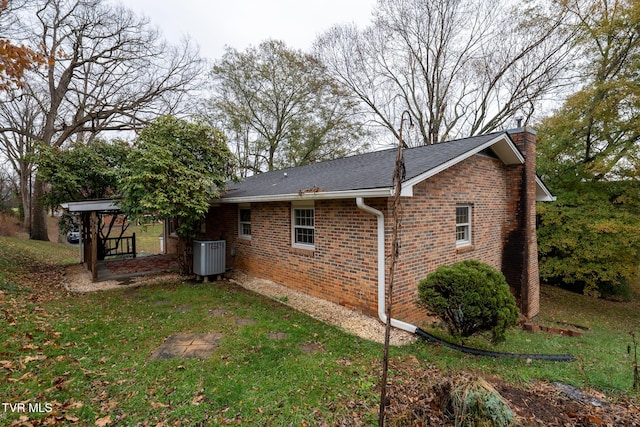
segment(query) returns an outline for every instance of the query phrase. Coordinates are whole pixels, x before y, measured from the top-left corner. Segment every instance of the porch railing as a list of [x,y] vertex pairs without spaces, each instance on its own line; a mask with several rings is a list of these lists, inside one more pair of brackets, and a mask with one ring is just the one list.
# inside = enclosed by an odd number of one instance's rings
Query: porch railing
[[108,238],[104,239],[104,243],[105,257],[109,256],[113,256],[132,255],[134,259],[136,256],[136,242],[135,233],[131,236],[126,236],[115,238]]

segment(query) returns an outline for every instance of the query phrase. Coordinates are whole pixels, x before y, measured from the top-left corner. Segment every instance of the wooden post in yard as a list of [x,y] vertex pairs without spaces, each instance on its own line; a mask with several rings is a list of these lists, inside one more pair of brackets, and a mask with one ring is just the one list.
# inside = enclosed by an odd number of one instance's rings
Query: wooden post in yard
[[92,280],[93,282],[97,281],[98,271],[97,263],[98,253],[98,223],[97,214],[96,210],[91,212],[90,222],[91,244],[91,255],[90,268],[92,275]]
[[398,150],[395,165],[393,178],[394,190],[394,195],[392,209],[393,226],[391,247],[388,291],[386,297],[386,317],[383,368],[381,383],[381,393],[380,397],[378,427],[383,427],[385,418],[385,409],[387,401],[386,393],[388,370],[392,307],[392,298],[394,279],[394,274],[399,252],[399,233],[401,218],[401,207],[400,198],[402,187],[402,182],[405,178],[405,166],[402,152],[404,145],[402,134],[403,126],[406,114],[410,124],[410,128],[413,127],[412,120],[409,112],[405,110],[401,116],[401,121],[399,132]]

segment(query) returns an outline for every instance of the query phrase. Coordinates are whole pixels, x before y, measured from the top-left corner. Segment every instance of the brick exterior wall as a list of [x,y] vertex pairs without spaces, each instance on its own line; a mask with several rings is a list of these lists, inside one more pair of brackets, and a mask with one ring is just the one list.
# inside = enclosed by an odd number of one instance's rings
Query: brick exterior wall
[[[311,295],[326,299],[371,315],[376,314],[377,282],[377,261],[376,218],[358,209],[354,199],[319,201],[315,201],[315,251],[293,248],[291,244],[291,202],[251,203],[251,240],[243,239],[238,236],[238,206],[225,204],[211,209],[207,218],[205,238],[227,240],[227,266],[244,271],[249,274],[278,282]],[[383,210],[385,199],[371,202]]]
[[[533,298],[520,304],[528,318],[538,313],[537,250],[535,243],[535,168],[533,179],[523,166],[506,166],[498,159],[479,153],[415,186],[414,197],[402,198],[401,248],[395,275],[392,317],[420,326],[426,318],[425,312],[415,305],[418,282],[439,266],[467,259],[476,259],[508,272],[508,281],[518,299]],[[291,242],[291,202],[251,203],[251,239],[240,238],[238,231],[238,204],[222,204],[212,207],[206,220],[206,232],[199,238],[227,240],[227,267],[242,270],[249,274],[278,282],[311,295],[326,299],[373,316],[377,316],[377,225],[375,217],[357,208],[355,199],[315,200],[315,251],[293,248]],[[457,247],[455,235],[455,213],[457,204],[471,205],[472,209],[472,240],[470,245]],[[383,212],[385,219],[386,258],[388,263],[392,226],[391,199],[365,199],[366,204]],[[519,190],[522,179],[532,186],[533,194],[522,195]],[[533,228],[533,234],[520,230],[523,225]],[[528,242],[528,250],[522,250],[523,242]]]
[[[428,179],[414,188],[414,197],[402,199],[402,226],[400,254],[394,292],[393,317],[419,325],[425,314],[415,305],[418,283],[439,266],[469,259],[476,259],[500,269],[502,264],[502,250],[504,238],[504,225],[509,215],[506,208],[507,188],[508,184],[505,166],[500,160],[481,155],[476,155]],[[456,222],[456,205],[470,205],[472,209],[472,230],[471,245],[457,247],[455,234]]]

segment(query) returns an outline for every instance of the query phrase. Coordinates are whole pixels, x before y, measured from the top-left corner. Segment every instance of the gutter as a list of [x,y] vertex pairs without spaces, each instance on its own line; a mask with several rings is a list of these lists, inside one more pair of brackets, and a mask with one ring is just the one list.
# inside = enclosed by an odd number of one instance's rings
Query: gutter
[[[389,187],[353,190],[332,191],[302,192],[283,194],[273,194],[254,196],[223,196],[213,201],[219,203],[246,203],[269,202],[295,201],[304,200],[327,200],[346,199],[370,197],[389,197],[392,193]],[[229,194],[233,193],[234,189],[230,187]]]
[[[378,315],[382,323],[386,324],[387,320],[386,311],[386,275],[385,252],[385,235],[384,214],[380,211],[372,207],[365,204],[363,197],[356,197],[356,204],[359,209],[373,215],[377,218],[377,231],[378,283]],[[416,326],[391,318],[390,325],[406,331],[415,334],[418,329]]]

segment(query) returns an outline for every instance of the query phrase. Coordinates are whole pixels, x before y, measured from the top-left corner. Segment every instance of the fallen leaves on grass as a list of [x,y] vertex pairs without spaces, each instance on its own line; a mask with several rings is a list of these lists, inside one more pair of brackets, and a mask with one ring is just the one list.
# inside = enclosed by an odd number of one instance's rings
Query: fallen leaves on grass
[[27,372],[19,378],[7,378],[7,382],[12,383],[17,383],[34,379],[36,377],[33,373]]
[[47,402],[46,405],[40,405],[39,408],[50,411],[44,418],[33,418],[26,414],[21,416],[7,425],[10,427],[29,427],[52,426],[66,426],[73,425],[80,422],[82,420],[77,416],[66,412],[69,410],[78,409],[83,406],[82,402],[72,399],[63,403],[55,401]]
[[169,406],[169,405],[159,402],[152,402],[154,401],[150,402],[150,406],[154,409],[161,408],[165,408]]
[[109,425],[112,423],[111,416],[109,415],[106,416],[101,418],[98,418],[95,422],[95,426],[100,427],[104,427]]
[[47,356],[43,354],[39,354],[39,355],[32,356],[28,356],[24,357],[23,362],[24,364],[29,363],[35,361],[39,361],[46,360],[47,358]]
[[194,405],[198,405],[202,403],[205,400],[206,396],[202,394],[197,396],[190,402]]
[[31,343],[23,346],[22,347],[20,350],[24,351],[27,350],[41,350],[41,347]]

